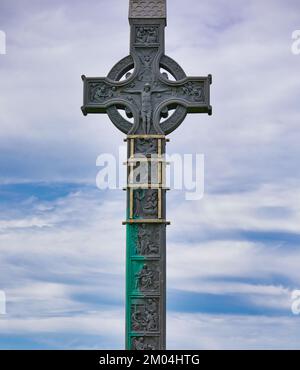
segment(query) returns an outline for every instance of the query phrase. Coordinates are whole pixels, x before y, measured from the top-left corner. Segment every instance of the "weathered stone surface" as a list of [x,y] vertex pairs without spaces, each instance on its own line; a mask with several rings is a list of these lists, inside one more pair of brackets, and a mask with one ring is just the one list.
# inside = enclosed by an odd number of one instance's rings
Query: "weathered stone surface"
[[[180,65],[165,54],[166,0],[130,0],[129,19],[131,30],[130,55],[122,59],[112,68],[107,77],[93,78],[82,76],[84,83],[84,103],[82,110],[85,115],[91,113],[107,113],[110,119],[117,128],[127,135],[128,151],[127,215],[126,278],[126,349],[141,350],[164,350],[166,345],[166,224],[166,190],[163,177],[165,163],[163,164],[167,140],[165,136],[175,130],[183,121],[188,113],[206,113],[211,114],[210,97],[211,76],[201,77],[187,77]],[[135,171],[138,166],[143,169],[135,179]],[[124,110],[124,114],[120,114],[119,110]],[[148,173],[144,169],[151,169]]]

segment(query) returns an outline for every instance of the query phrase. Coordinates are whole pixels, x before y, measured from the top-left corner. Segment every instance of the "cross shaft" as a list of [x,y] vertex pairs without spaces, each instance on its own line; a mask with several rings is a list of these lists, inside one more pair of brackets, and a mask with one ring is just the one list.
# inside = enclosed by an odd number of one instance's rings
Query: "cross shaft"
[[[127,229],[126,264],[126,349],[145,350],[166,349],[166,224],[166,188],[164,178],[166,164],[164,158],[168,134],[175,130],[183,121],[188,113],[212,113],[210,102],[210,86],[212,82],[211,76],[203,77],[187,77],[181,67],[173,60],[164,54],[165,50],[166,0],[130,0],[129,21],[131,27],[130,48],[130,55],[124,58],[115,65],[106,77],[96,78],[82,76],[84,84],[84,103],[81,109],[85,116],[90,113],[106,113],[117,128],[127,135],[128,155],[127,168],[128,180],[126,189],[127,193],[127,213],[125,222]],[[146,168],[150,171],[145,174],[135,177],[135,171]],[[128,119],[125,119],[118,110],[124,110]],[[170,110],[174,110],[173,114],[169,115]]]

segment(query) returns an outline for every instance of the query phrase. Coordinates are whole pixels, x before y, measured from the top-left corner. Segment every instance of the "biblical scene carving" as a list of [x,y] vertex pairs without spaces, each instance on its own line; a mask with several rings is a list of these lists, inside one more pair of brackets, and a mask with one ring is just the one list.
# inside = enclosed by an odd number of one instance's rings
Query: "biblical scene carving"
[[114,98],[116,95],[117,91],[117,87],[113,86],[110,86],[104,83],[91,83],[90,86],[90,101],[93,102],[97,103],[98,102],[102,103],[109,99],[110,98]]
[[157,26],[137,26],[136,29],[136,36],[135,40],[136,44],[141,44],[144,46],[150,44],[155,44],[159,42],[159,30]]
[[149,293],[153,294],[155,293],[159,293],[159,266],[158,262],[154,261],[150,262],[147,262],[143,264],[141,269],[134,275],[133,279],[134,285],[134,289],[137,291],[144,293]]
[[[170,87],[157,83],[152,84],[147,82],[140,88],[131,87],[122,90],[120,94],[127,94],[127,99],[131,99],[129,94],[136,94],[140,96],[140,110],[139,108],[141,119],[141,128],[143,134],[149,134],[153,128],[152,119],[153,121],[153,109],[155,105],[151,95],[155,93],[156,103],[159,103],[158,99],[161,100],[163,92],[169,94],[167,95],[172,95],[172,90]],[[143,73],[146,71],[144,69]],[[132,96],[131,100],[134,98]],[[134,99],[134,100],[136,104],[136,100]]]
[[149,218],[156,218],[158,214],[158,192],[157,190],[149,189],[138,189],[134,191],[134,206],[135,204],[134,211],[134,216],[138,218],[139,217],[144,218],[142,217]]
[[139,56],[141,63],[141,70],[138,77],[138,80],[141,81],[150,83],[153,82],[154,78],[154,73],[152,66],[154,57],[153,53],[145,53],[141,52],[140,51]]
[[158,151],[157,144],[157,139],[136,139],[135,153],[138,154],[142,154],[146,156],[152,154],[157,154],[157,149]]
[[202,102],[205,100],[204,93],[204,88],[203,84],[195,83],[194,83],[190,81],[189,82],[185,84],[182,88],[182,93],[186,96],[191,98],[196,102]]
[[160,349],[159,342],[159,338],[157,337],[139,336],[141,337],[133,337],[132,340],[132,349],[135,350],[158,350]]
[[151,256],[158,256],[160,251],[159,252],[160,238],[160,226],[154,225],[140,224],[142,225],[138,225],[138,232],[136,244],[136,249],[135,253],[138,255]]
[[132,331],[137,332],[155,332],[159,330],[159,322],[158,299],[152,298],[147,299],[135,299],[135,302],[131,306],[131,327]]

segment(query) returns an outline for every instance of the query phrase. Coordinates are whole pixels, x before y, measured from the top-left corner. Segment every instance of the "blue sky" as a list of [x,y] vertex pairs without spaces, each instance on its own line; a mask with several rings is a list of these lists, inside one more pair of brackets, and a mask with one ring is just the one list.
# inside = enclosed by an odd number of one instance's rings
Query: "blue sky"
[[[192,115],[171,136],[168,153],[205,153],[205,195],[201,201],[185,201],[183,192],[175,191],[168,193],[168,219],[173,222],[168,231],[168,349],[281,348],[300,348],[299,316],[291,314],[291,291],[300,288],[300,185],[299,163],[300,82],[299,78],[300,56],[291,53],[292,32],[299,28],[300,1],[251,1],[247,2],[214,0],[169,0],[166,52],[181,64],[188,75],[213,75],[212,96],[214,116]],[[0,289],[6,292],[8,314],[0,316],[0,348],[122,349],[124,344],[125,230],[121,225],[125,212],[125,194],[119,190],[101,191],[96,188],[96,157],[102,153],[117,154],[123,138],[105,116],[82,117],[80,110],[82,102],[82,74],[103,76],[120,59],[128,54],[129,30],[127,18],[128,2],[123,0],[53,1],[29,0],[25,8],[22,0],[2,0],[0,6],[0,28],[7,34],[7,54],[0,57]]]

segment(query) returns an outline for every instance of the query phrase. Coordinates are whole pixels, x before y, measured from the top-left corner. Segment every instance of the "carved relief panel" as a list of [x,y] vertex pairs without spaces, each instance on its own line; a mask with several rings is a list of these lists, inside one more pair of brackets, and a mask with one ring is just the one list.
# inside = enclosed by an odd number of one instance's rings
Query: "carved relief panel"
[[160,330],[159,313],[159,302],[158,298],[143,298],[139,299],[132,299],[131,308],[131,331],[136,332],[157,332]]
[[160,266],[159,261],[133,261],[131,281],[131,285],[132,285],[131,289],[134,294],[159,294],[160,290]]

